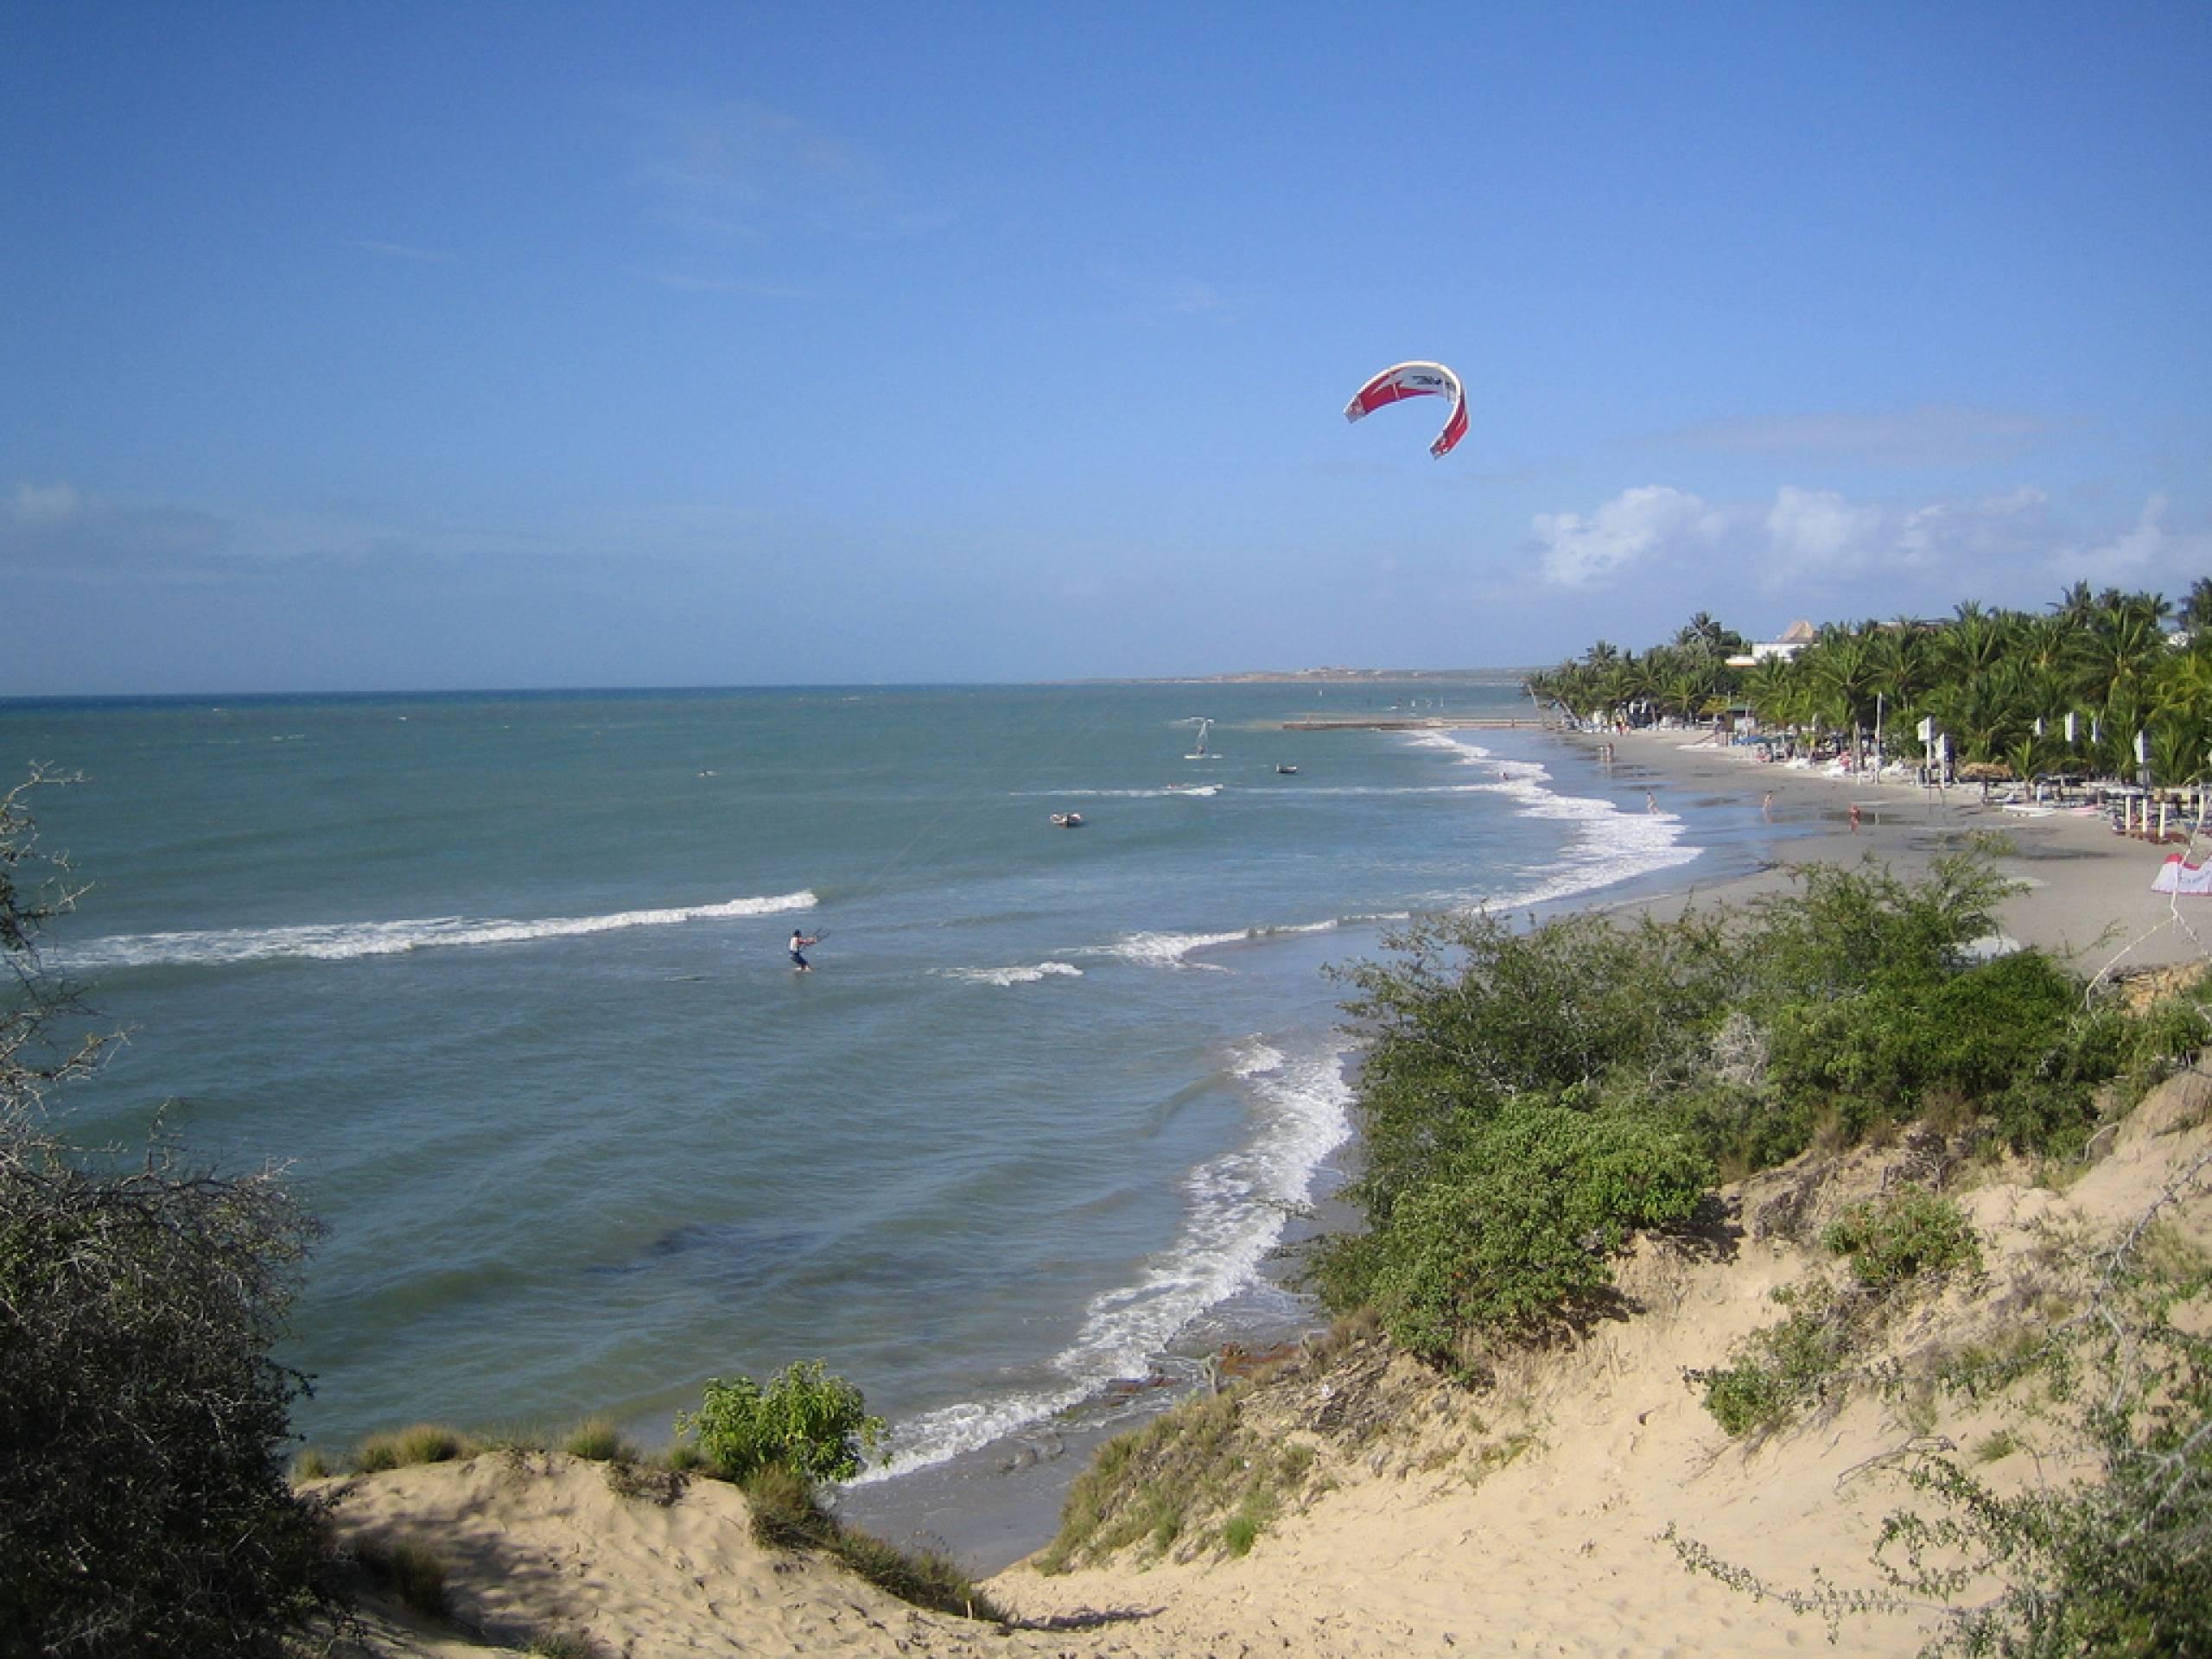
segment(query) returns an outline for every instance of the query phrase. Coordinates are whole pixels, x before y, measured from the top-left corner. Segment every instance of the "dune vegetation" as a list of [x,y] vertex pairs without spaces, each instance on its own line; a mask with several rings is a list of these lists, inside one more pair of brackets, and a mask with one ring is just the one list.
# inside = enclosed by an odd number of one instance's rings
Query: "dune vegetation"
[[[1727,1435],[1767,1436],[1859,1390],[1974,1398],[2033,1395],[2044,1437],[2098,1474],[2020,1497],[1998,1496],[1976,1471],[2013,1443],[1986,1434],[1982,1458],[1929,1457],[1911,1478],[1935,1509],[1899,1512],[1884,1531],[1888,1598],[1775,1587],[1681,1540],[1684,1561],[1751,1594],[1789,1598],[1839,1622],[1872,1605],[1952,1605],[1969,1583],[1981,1592],[1941,1629],[1939,1644],[1967,1652],[2125,1654],[2195,1650],[2212,1636],[2212,1346],[2202,1333],[2212,1259],[2157,1232],[2153,1211],[2135,1230],[2162,1246],[2099,1257],[2090,1283],[2046,1296],[2029,1339],[1945,1353],[1911,1373],[1883,1354],[1889,1328],[1981,1268],[1978,1239],[1953,1193],[1987,1171],[2039,1172],[2063,1185],[2150,1086],[2199,1058],[2212,1034],[2212,983],[2185,975],[2138,1005],[2035,951],[1982,955],[2005,885],[1986,849],[1938,859],[1923,880],[1903,880],[1876,867],[1803,868],[1795,889],[1750,905],[1620,924],[1580,915],[1523,928],[1486,916],[1424,918],[1389,941],[1392,955],[1349,969],[1350,1011],[1370,1042],[1357,1092],[1361,1172],[1344,1192],[1364,1224],[1312,1246],[1307,1277],[1329,1308],[1378,1324],[1392,1345],[1472,1386],[1638,1308],[1615,1271],[1643,1240],[1694,1256],[1726,1248],[1737,1228],[1719,1200],[1721,1182],[1791,1164],[1825,1168],[1855,1147],[1905,1147],[1923,1176],[1847,1205],[1816,1238],[1834,1268],[1777,1290],[1775,1319],[1688,1378]],[[1233,1553],[1230,1515],[1253,1524],[1311,1495],[1306,1462],[1286,1467],[1227,1397],[1203,1399],[1106,1448],[1074,1491],[1047,1568],[1119,1548]],[[1484,1456],[1518,1456],[1523,1441],[1505,1438]]]

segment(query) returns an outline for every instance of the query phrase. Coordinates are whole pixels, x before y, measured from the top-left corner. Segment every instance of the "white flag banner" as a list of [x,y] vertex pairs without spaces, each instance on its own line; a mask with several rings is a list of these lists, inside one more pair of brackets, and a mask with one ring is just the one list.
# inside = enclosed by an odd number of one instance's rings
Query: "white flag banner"
[[2169,855],[2162,864],[2152,883],[2152,892],[2180,895],[2212,897],[2212,865],[2192,864],[2186,861],[2180,853]]

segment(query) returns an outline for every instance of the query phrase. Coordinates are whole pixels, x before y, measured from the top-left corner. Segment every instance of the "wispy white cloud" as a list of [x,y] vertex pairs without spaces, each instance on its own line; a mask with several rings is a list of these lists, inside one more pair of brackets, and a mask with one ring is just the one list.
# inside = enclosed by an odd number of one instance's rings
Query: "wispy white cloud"
[[1698,425],[1665,435],[1665,442],[1683,448],[1767,455],[1790,455],[1854,461],[1895,467],[1941,467],[1989,462],[2016,458],[2053,434],[2053,423],[2033,413],[1960,404],[1925,404],[1893,410],[1809,412]]
[[1999,494],[1914,500],[1852,499],[1838,492],[1784,485],[1770,500],[1712,503],[1665,486],[1631,489],[1591,512],[1537,514],[1531,524],[1547,582],[1576,588],[1630,569],[1694,576],[1705,586],[1824,594],[1846,606],[1885,611],[1890,588],[1910,588],[1916,602],[2010,594],[2081,580],[2178,592],[2212,563],[2212,527],[2173,528],[2164,496],[2151,496],[2131,524],[2088,531],[2058,518],[2045,492],[2028,486]]
[[1836,492],[1813,492],[1786,485],[1780,489],[1764,522],[1770,556],[1790,574],[1853,572],[1863,569],[1891,544],[1879,506],[1848,503]]
[[66,481],[41,486],[22,482],[16,486],[10,510],[16,522],[27,524],[55,524],[71,518],[83,510],[85,504],[76,490]]
[[1581,586],[1637,563],[1664,556],[1684,547],[1710,541],[1722,531],[1722,520],[1697,497],[1667,486],[1631,488],[1586,517],[1574,512],[1536,515],[1532,526],[1543,550],[1542,568],[1546,579],[1560,585]]
[[184,587],[251,582],[280,574],[429,568],[543,568],[563,557],[563,549],[526,532],[451,524],[402,524],[338,512],[225,512],[191,505],[114,501],[61,481],[43,486],[19,482],[0,509],[0,572],[83,585],[123,582]]
[[2101,585],[2134,586],[2152,579],[2163,572],[2189,571],[2199,574],[2212,569],[2212,532],[2202,528],[2193,531],[2171,531],[2164,524],[2170,505],[2164,494],[2154,494],[2146,499],[2133,526],[2086,549],[2066,550],[2049,561],[2054,569],[2063,569],[2067,580],[2085,580]]
[[64,481],[41,485],[18,482],[0,522],[0,573],[60,575],[75,582],[96,582],[118,575],[143,575],[161,581],[198,569],[228,543],[228,532],[216,517],[188,507],[118,505]]

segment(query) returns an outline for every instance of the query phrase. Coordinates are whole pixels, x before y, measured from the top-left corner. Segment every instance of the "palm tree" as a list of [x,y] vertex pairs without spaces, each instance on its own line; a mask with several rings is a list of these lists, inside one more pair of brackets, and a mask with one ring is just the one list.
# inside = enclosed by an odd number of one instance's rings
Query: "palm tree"
[[2158,613],[2150,607],[2130,602],[2126,596],[2118,596],[2120,601],[2109,608],[2101,607],[2099,620],[2078,636],[2075,663],[2075,688],[2091,707],[2107,715],[2109,725],[2115,703],[2125,698],[2133,705],[2143,701],[2152,671],[2161,659],[2165,646]]
[[1865,636],[1846,632],[1803,653],[1809,674],[1825,702],[1821,711],[1840,727],[1848,727],[1853,734],[1854,765],[1863,759],[1863,732],[1874,722],[1878,680],[1874,657]]
[[2199,577],[2194,581],[2177,613],[2178,620],[2190,633],[2191,649],[2200,649],[2212,645],[2212,577]]
[[2074,626],[2088,626],[2094,620],[2096,610],[2096,601],[2087,581],[2078,581],[2069,586],[2050,608],[2056,620]]
[[1952,622],[1942,627],[1936,638],[1936,651],[1939,663],[1952,677],[1969,677],[1987,672],[2005,656],[2008,635],[2002,619],[1970,601],[1958,606]]
[[1916,622],[1902,619],[1878,631],[1866,643],[1877,691],[1882,695],[1893,714],[1900,714],[1916,704],[1934,680],[1936,667],[1928,629]]

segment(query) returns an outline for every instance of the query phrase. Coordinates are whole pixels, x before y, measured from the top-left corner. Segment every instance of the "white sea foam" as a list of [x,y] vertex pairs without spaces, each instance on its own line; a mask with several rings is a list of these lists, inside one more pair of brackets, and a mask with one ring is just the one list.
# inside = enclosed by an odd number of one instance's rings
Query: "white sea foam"
[[341,961],[433,949],[500,944],[586,936],[638,927],[677,925],[696,921],[747,918],[810,908],[818,902],[813,892],[740,899],[711,905],[523,920],[455,917],[257,929],[217,930],[116,936],[93,940],[67,953],[64,964],[71,971],[170,965],[223,966],[281,958]]
[[1048,960],[1036,964],[996,969],[951,969],[942,970],[944,976],[966,982],[1003,988],[1039,982],[1054,976],[1083,977],[1083,969],[1072,964],[1054,960]]
[[1220,793],[1223,785],[1217,782],[1199,785],[1176,785],[1149,787],[1077,787],[1063,789],[1010,791],[1012,798],[1159,798],[1189,796],[1209,797]]
[[1566,795],[1549,788],[1552,774],[1535,762],[1501,760],[1490,750],[1444,731],[1408,734],[1414,744],[1453,751],[1466,765],[1489,769],[1495,776],[1476,787],[1507,798],[1522,816],[1563,822],[1573,827],[1545,878],[1522,890],[1484,893],[1473,901],[1495,909],[1516,909],[1560,900],[1688,862],[1699,856],[1700,849],[1681,844],[1685,825],[1677,816],[1663,812],[1629,811],[1602,798]]
[[1255,1034],[1237,1046],[1233,1052],[1230,1071],[1239,1078],[1250,1079],[1275,1071],[1283,1065],[1286,1058],[1282,1052]]
[[1227,1069],[1247,1090],[1255,1125],[1249,1144],[1200,1165],[1184,1180],[1185,1220],[1174,1244],[1147,1260],[1134,1282],[1093,1297],[1074,1341],[1051,1361],[1063,1383],[982,1402],[965,1402],[926,1412],[893,1427],[888,1461],[859,1477],[863,1484],[944,1462],[1093,1398],[1110,1382],[1148,1376],[1164,1349],[1198,1316],[1260,1280],[1260,1268],[1281,1238],[1290,1207],[1306,1199],[1321,1161],[1349,1135],[1351,1090],[1344,1073],[1344,1050],[1332,1049],[1293,1058],[1256,1036],[1236,1046]]
[[1249,929],[1229,932],[1211,933],[1141,932],[1125,936],[1109,946],[1103,947],[1104,953],[1134,962],[1173,968],[1225,971],[1218,964],[1188,961],[1191,952],[1213,946],[1247,940],[1254,936]]

